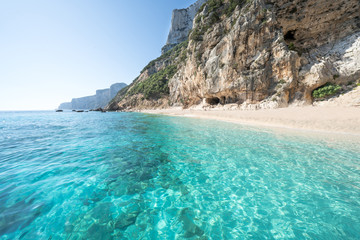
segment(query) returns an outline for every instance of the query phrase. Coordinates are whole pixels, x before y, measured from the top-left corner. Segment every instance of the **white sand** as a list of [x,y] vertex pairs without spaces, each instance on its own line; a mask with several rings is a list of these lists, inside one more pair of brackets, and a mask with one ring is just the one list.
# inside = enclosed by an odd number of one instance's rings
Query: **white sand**
[[341,135],[341,139],[346,139],[354,143],[360,144],[360,86],[351,91],[334,98],[329,99],[328,101],[316,102],[314,106],[281,108],[277,109],[249,110],[232,110],[232,106],[228,105],[222,107],[208,108],[207,112],[204,108],[182,110],[181,108],[174,108],[158,110],[148,110],[142,111],[148,113],[200,118],[207,119],[211,119],[249,125],[258,126],[294,133],[294,132],[314,136],[321,133],[322,137],[337,139]]
[[220,120],[242,124],[282,128],[288,128],[300,130],[307,130],[332,133],[340,133],[350,135],[360,136],[360,107],[340,107],[336,106],[332,107],[309,106],[307,107],[293,107],[276,109],[258,110],[227,110],[213,109],[208,111],[202,110],[183,110],[178,108],[174,108],[158,110],[147,110],[142,112],[155,114],[159,114],[210,119]]

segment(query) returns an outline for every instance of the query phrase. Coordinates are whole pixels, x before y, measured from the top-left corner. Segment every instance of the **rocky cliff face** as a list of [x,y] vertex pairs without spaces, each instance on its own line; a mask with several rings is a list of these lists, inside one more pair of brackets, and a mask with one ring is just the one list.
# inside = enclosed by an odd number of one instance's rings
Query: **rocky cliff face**
[[111,85],[111,87],[107,89],[98,90],[96,91],[96,95],[83,97],[81,98],[75,98],[70,102],[68,102],[60,104],[59,109],[89,109],[104,108],[115,95],[123,88],[127,86],[125,83],[118,83]]
[[[313,90],[328,82],[342,83],[359,79],[360,68],[359,63],[360,59],[359,50],[360,10],[358,1],[343,1],[330,4],[326,1],[284,1],[270,1],[254,0],[237,6],[233,14],[229,17],[220,16],[221,20],[204,32],[201,40],[193,38],[188,47],[190,53],[187,62],[170,82],[170,98],[173,103],[183,102],[187,106],[198,104],[204,100],[210,103],[218,102],[223,103],[246,103],[251,104],[263,102],[263,106],[273,107],[284,106],[297,101],[310,103],[312,99],[311,94]],[[199,15],[199,23],[193,27],[202,29],[213,13],[208,13],[206,7]]]
[[178,44],[188,39],[188,35],[193,26],[193,21],[195,16],[200,8],[207,0],[199,0],[187,8],[185,9],[177,9],[173,10],[171,22],[171,26],[170,30],[166,44],[162,49],[162,54],[163,54]]
[[[332,2],[321,0],[209,0],[200,10],[193,22],[193,28],[188,40],[177,54],[155,60],[152,69],[148,68],[134,83],[141,81],[170,65],[176,65],[176,71],[168,80],[168,93],[161,96],[162,102],[167,102],[167,106],[180,106],[187,107],[199,104],[207,105],[232,103],[237,104],[239,108],[265,108],[284,107],[290,104],[307,104],[312,103],[314,90],[328,83],[347,85],[360,79],[360,2],[356,0],[351,0]],[[127,97],[122,99],[122,104],[112,103],[120,109],[132,109],[154,107],[151,103],[152,98],[139,98],[130,106],[125,104],[136,95],[127,93]]]
[[70,102],[64,102],[66,103],[61,103],[58,108],[59,109],[72,109],[72,103]]
[[112,85],[111,85],[109,89],[105,89],[99,90],[96,91],[95,99],[95,107],[93,108],[99,108],[99,107],[103,108],[109,103],[112,98],[114,98],[117,93],[122,89],[127,86],[125,83],[116,83]]

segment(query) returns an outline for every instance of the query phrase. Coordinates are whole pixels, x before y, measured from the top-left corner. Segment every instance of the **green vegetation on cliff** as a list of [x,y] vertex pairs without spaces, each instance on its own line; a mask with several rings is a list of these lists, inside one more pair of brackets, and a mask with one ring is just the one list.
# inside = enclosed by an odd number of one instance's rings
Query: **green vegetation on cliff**
[[150,62],[142,69],[141,73],[142,73],[151,68],[155,66],[157,62],[159,62],[167,60],[175,61],[178,56],[186,49],[188,45],[188,41],[187,40],[183,42],[178,44],[170,50],[163,54],[161,56]]
[[145,79],[141,79],[141,76],[137,77],[131,84],[119,91],[115,98],[111,101],[109,105],[111,106],[122,101],[124,99],[132,96],[138,94],[143,94],[144,98],[149,99],[153,99],[155,100],[163,97],[169,95],[169,91],[168,82],[174,75],[178,69],[180,63],[185,61],[187,57],[186,50],[188,45],[188,41],[184,41],[162,55],[145,66],[141,72],[141,75],[148,70],[148,73],[153,72],[150,76]]
[[160,98],[164,95],[168,95],[169,94],[169,90],[168,83],[169,79],[173,77],[177,70],[177,66],[175,65],[170,65],[156,73],[152,75],[148,78],[145,80],[140,82],[134,83],[134,86],[127,91],[126,95],[130,95],[129,96],[142,93],[146,99],[156,99]]
[[187,56],[186,53],[186,49],[188,45],[188,41],[184,41],[162,55],[156,59],[150,62],[140,73],[144,73],[147,69],[148,71],[151,67],[155,67],[157,63],[162,64],[164,61],[166,67],[151,75],[146,79],[140,82],[136,81],[133,82],[133,86],[128,89],[125,96],[131,96],[137,94],[143,94],[146,99],[157,99],[169,94],[169,90],[168,83],[169,79],[173,77],[177,70],[180,63],[185,61]]
[[314,90],[312,94],[315,99],[319,99],[331,96],[335,94],[341,90],[341,87],[339,85],[335,85],[330,83],[327,83],[327,84],[321,87]]
[[[169,79],[171,79],[178,70],[180,65],[185,62],[188,56],[187,49],[190,40],[186,40],[147,64],[141,71],[141,75],[128,86],[118,93],[116,97],[111,101],[110,105],[121,102],[135,95],[142,94],[144,99],[155,100],[169,96]],[[221,21],[222,18],[229,16],[233,13],[237,6],[244,7],[242,6],[251,0],[208,0],[202,7],[199,12],[201,12],[206,7],[206,12],[203,16],[199,14],[195,21],[197,22],[196,26],[189,35],[189,38],[197,41],[201,41],[204,34],[215,24]],[[201,52],[200,50],[198,54],[200,56]]]
[[[241,9],[246,3],[250,2],[250,0],[231,0],[227,1],[223,0],[209,0],[200,8],[199,13],[203,11],[206,6],[207,9],[205,15],[198,15],[195,22],[199,25],[193,29],[190,35],[190,38],[195,41],[203,41],[203,36],[212,26],[220,21],[225,14],[228,17],[232,15],[232,14],[238,5]],[[204,24],[199,24],[203,19],[207,19]]]

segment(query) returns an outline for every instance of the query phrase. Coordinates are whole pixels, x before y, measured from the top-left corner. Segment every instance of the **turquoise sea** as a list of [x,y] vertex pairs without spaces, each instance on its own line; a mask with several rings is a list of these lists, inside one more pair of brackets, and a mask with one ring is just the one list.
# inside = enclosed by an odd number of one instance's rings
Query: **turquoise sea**
[[232,239],[360,239],[360,142],[315,138],[286,134],[223,122],[135,113],[9,112],[0,112],[0,239],[73,239]]

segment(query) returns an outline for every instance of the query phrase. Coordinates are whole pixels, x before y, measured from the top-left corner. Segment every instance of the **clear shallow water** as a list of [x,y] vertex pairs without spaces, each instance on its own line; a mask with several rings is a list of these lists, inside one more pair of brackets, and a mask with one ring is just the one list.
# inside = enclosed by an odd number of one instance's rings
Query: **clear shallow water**
[[74,113],[32,112],[12,113],[0,112],[0,239],[318,239],[360,239],[360,150],[357,143],[330,143],[326,141],[286,136],[279,137],[269,132],[222,122],[131,113]]

